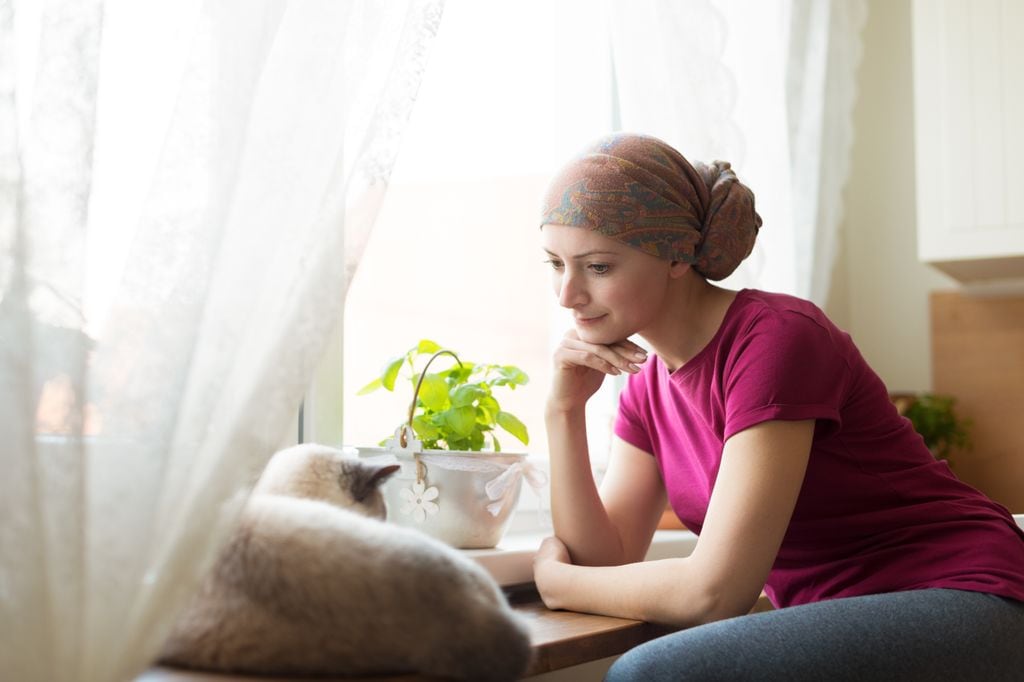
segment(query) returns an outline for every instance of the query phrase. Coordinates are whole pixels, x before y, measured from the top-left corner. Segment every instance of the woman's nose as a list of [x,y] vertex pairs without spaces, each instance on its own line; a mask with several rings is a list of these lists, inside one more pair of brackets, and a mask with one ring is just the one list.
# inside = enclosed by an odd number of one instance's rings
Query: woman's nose
[[568,273],[564,273],[560,279],[559,304],[563,307],[571,309],[586,301],[586,292],[580,281],[574,276]]

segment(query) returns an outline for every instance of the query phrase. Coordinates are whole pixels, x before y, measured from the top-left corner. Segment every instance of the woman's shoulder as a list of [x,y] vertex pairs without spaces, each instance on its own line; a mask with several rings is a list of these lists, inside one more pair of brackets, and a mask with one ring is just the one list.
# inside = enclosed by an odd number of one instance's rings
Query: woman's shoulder
[[733,360],[740,355],[752,354],[762,357],[802,356],[839,357],[849,366],[857,352],[850,335],[833,323],[821,309],[812,302],[792,295],[746,289],[738,293],[736,308],[730,326],[722,341],[724,349]]
[[819,307],[812,302],[792,295],[752,289],[743,289],[737,293],[736,300],[733,306],[734,323],[739,322],[748,329],[752,326],[779,325],[789,327],[806,325],[823,329],[830,332],[839,330],[836,326]]
[[810,317],[825,316],[824,312],[813,302],[793,295],[756,289],[741,289],[737,294],[736,299],[740,307],[756,311],[761,310],[776,312],[794,312]]

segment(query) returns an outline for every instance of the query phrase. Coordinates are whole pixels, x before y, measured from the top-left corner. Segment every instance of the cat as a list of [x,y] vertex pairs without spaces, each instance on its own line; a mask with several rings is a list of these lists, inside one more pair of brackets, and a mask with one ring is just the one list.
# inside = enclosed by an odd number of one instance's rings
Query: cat
[[399,468],[395,465],[372,465],[342,451],[313,443],[282,450],[271,457],[241,515],[240,522],[195,597],[177,621],[160,657],[166,665],[226,672],[286,675],[358,675],[418,673],[441,678],[496,682],[518,679],[527,669],[531,653],[527,627],[511,609],[494,580],[474,560],[418,531],[385,523],[385,503],[378,487]]

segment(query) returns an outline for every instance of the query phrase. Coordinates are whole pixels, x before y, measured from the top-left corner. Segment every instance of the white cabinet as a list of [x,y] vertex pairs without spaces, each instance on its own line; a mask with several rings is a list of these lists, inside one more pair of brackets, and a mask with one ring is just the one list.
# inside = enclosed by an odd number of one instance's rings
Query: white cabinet
[[913,0],[913,40],[918,243],[918,257],[962,281],[1024,277],[1024,39],[1024,0]]

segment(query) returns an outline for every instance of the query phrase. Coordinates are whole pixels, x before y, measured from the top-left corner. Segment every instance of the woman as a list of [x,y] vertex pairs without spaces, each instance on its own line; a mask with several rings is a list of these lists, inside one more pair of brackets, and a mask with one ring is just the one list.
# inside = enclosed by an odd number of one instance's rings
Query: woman
[[[610,670],[608,679],[1024,680],[1024,536],[1005,509],[956,479],[891,405],[885,387],[845,334],[811,303],[786,295],[722,289],[709,281],[725,278],[750,252],[761,223],[751,194],[725,162],[692,165],[670,146],[652,137],[619,133],[602,140],[560,172],[546,194],[541,231],[560,303],[574,314],[575,325],[554,353],[555,374],[545,413],[551,453],[552,503],[555,535],[543,544],[534,563],[536,585],[549,608],[592,612],[673,625],[683,629],[625,653]],[[609,465],[599,493],[591,477],[583,408],[607,375],[629,374],[620,402]],[[691,557],[642,562],[666,500],[700,539]],[[749,615],[763,588],[778,610]],[[654,349],[651,357],[627,337],[638,334]]]

